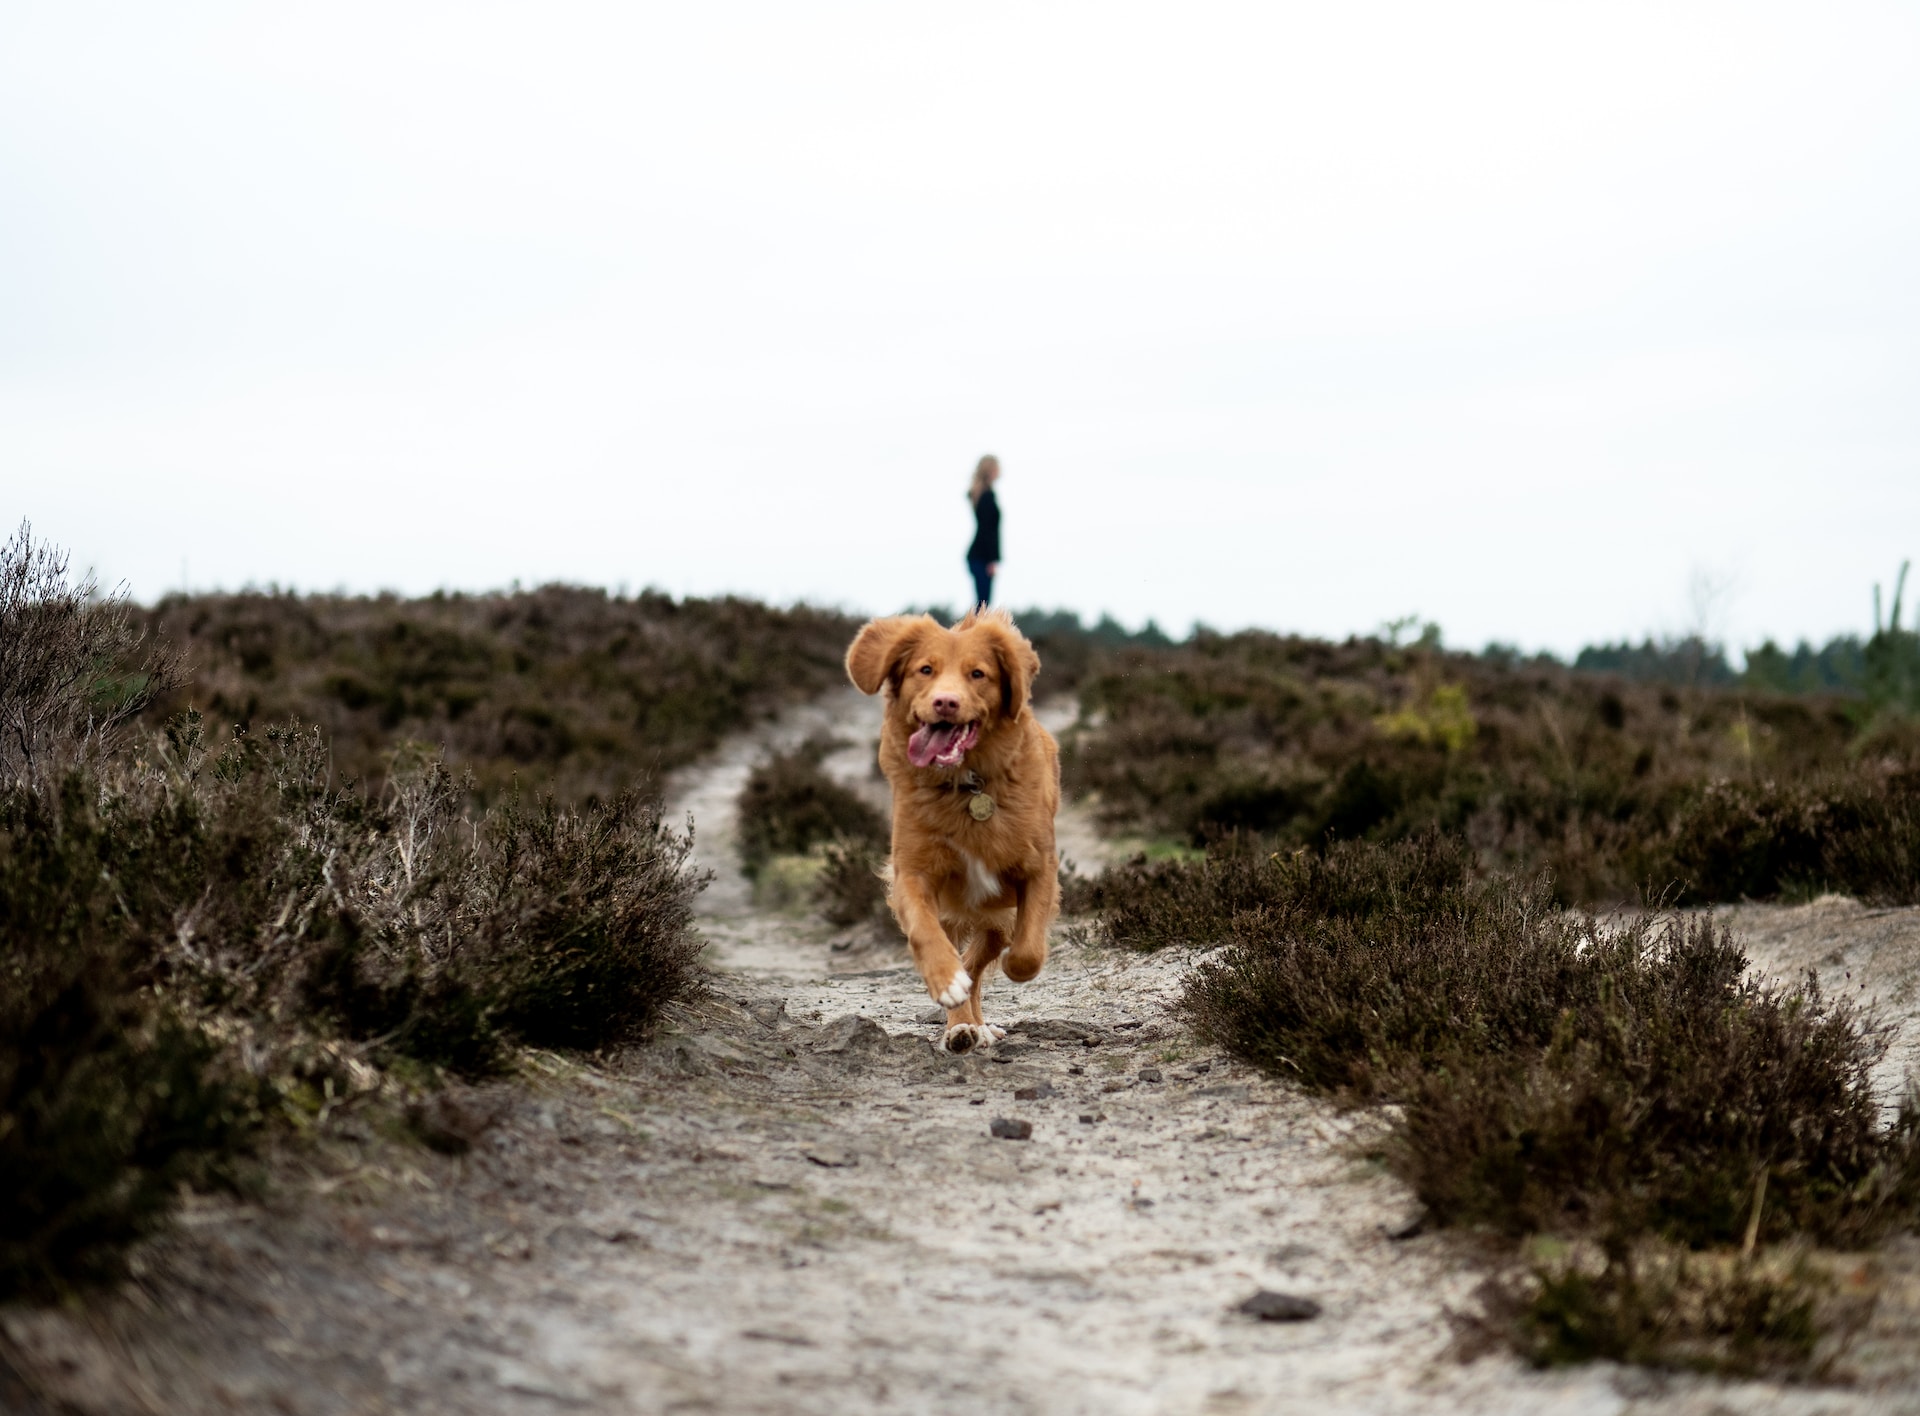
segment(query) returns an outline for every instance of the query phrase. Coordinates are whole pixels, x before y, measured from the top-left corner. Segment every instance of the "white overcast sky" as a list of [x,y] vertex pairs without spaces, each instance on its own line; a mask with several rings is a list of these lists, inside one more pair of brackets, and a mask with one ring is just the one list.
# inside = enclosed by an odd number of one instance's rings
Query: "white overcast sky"
[[424,590],[562,580],[817,601],[872,612],[965,598],[966,476],[983,450],[1002,456],[1007,551],[1000,598],[1185,627],[1194,620],[1344,635],[1411,611],[1439,621],[1450,643],[1553,647],[1704,624],[1736,644],[1867,628],[1872,587],[1920,549],[1920,12],[1908,4],[1125,5],[115,4],[0,2],[0,508],[146,600],[181,585]]

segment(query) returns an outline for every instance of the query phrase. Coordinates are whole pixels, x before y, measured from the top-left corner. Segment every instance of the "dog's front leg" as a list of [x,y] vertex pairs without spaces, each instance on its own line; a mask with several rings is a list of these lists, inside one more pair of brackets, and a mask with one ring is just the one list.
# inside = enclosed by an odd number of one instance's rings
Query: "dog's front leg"
[[1049,855],[1042,869],[1029,879],[1017,885],[1018,910],[1010,946],[1000,958],[1001,968],[1008,980],[1017,983],[1029,981],[1043,969],[1048,953],[1047,930],[1057,916],[1059,904],[1058,856]]
[[924,876],[912,873],[897,874],[888,898],[896,919],[906,936],[912,956],[932,999],[948,1010],[960,1008],[971,996],[974,980],[963,965],[957,950],[939,921],[934,888]]
[[982,994],[987,975],[997,957],[1005,950],[1006,937],[1000,929],[991,926],[980,929],[962,958],[963,973],[972,979],[970,996],[958,1008],[948,1008],[945,1030],[941,1045],[947,1052],[962,1053],[993,1044],[1005,1035],[1005,1029],[986,1024],[982,1010]]

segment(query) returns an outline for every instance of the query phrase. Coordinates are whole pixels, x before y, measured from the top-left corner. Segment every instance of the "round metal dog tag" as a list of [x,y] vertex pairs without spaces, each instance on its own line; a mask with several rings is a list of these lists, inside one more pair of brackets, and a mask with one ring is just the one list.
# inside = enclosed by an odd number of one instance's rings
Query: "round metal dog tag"
[[969,812],[975,820],[984,822],[995,814],[996,805],[992,797],[984,793],[972,795],[969,801]]

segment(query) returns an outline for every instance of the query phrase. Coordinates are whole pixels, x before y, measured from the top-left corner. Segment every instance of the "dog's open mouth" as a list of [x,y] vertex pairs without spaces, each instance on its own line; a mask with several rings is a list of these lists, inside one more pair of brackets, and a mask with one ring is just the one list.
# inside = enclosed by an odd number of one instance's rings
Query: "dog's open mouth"
[[968,751],[978,743],[980,729],[978,722],[964,724],[945,722],[922,724],[910,737],[907,748],[908,758],[914,766],[923,768],[931,766],[950,767],[959,765]]

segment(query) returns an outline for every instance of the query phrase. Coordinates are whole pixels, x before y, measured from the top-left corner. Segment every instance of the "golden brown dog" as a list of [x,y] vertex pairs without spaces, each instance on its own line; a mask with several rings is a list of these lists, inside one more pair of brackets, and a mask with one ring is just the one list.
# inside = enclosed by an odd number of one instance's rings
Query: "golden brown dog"
[[1027,982],[1039,973],[1047,957],[1047,930],[1057,914],[1059,898],[1055,821],[1060,794],[1057,744],[1030,711],[1031,684],[1041,665],[1035,651],[1004,612],[979,610],[949,630],[927,615],[876,619],[863,627],[847,654],[848,675],[864,694],[885,691],[885,718],[879,757],[893,793],[890,903],[931,997],[949,1012],[943,1046],[958,1053],[996,1041],[1005,1031],[986,1025],[980,1006],[987,971],[996,963],[1012,982]]

